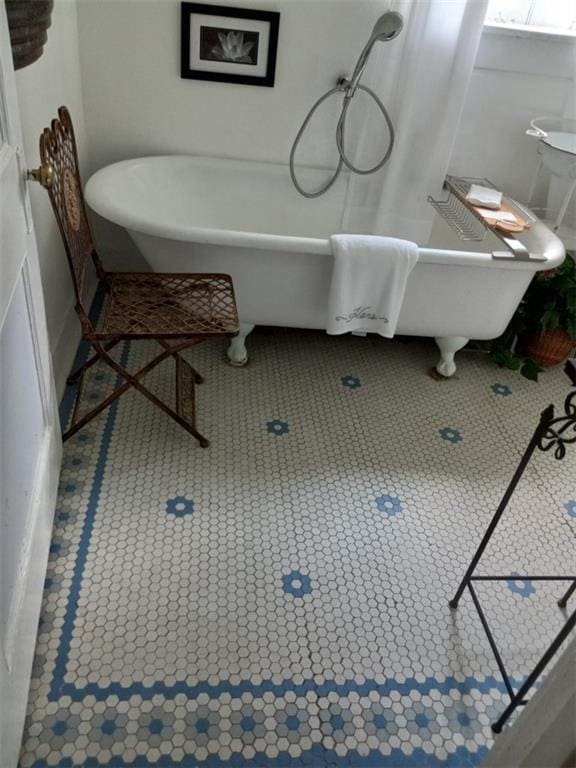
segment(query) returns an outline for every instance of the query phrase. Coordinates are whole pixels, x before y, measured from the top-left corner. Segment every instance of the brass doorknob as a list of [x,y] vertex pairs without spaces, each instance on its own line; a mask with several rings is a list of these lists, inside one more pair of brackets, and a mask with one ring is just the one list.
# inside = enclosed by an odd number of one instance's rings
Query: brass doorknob
[[48,189],[52,186],[54,177],[54,171],[51,165],[41,165],[39,168],[33,169],[27,171],[27,180],[32,180],[40,183],[43,187]]

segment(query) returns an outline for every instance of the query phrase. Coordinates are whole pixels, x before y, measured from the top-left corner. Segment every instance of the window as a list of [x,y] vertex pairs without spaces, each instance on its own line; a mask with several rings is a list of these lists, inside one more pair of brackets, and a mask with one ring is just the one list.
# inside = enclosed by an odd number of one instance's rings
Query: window
[[576,35],[576,0],[490,0],[485,21],[486,24],[495,24],[509,26],[519,26],[538,31],[545,31]]

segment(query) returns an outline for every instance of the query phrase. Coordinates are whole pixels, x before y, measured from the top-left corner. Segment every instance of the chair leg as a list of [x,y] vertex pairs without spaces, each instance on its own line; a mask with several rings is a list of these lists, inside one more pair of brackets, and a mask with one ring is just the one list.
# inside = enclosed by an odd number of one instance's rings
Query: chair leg
[[[172,355],[175,360],[183,360],[189,367],[193,373],[195,383],[200,384],[204,382],[204,377],[194,368],[186,361],[182,358],[178,352],[174,351]],[[157,339],[158,343],[165,349],[174,349],[165,340]],[[199,343],[202,343],[203,340],[199,340],[201,341],[194,342],[186,347],[187,348],[190,346],[194,346]]]
[[[175,385],[176,409],[179,416],[184,419],[195,431],[195,371],[182,357],[178,356],[175,361]],[[201,435],[198,438],[202,447],[207,447],[208,443],[205,437],[200,440]]]
[[[194,423],[190,422],[163,402],[138,380],[148,373],[161,362],[187,347],[181,345],[177,350],[167,349],[135,374],[131,374],[127,371],[109,355],[106,352],[99,344],[94,344],[95,349],[99,352],[101,356],[121,377],[125,379],[127,385],[132,386],[180,425],[197,439],[201,447],[208,447],[209,441],[195,429]],[[184,360],[180,358],[181,362],[187,366],[192,370]]]
[[129,389],[131,385],[128,383],[124,383],[100,403],[86,414],[80,419],[76,421],[75,416],[79,399],[77,399],[71,427],[63,433],[62,437],[63,443],[71,437],[89,422],[98,415]]
[[[68,386],[74,384],[79,380],[83,373],[95,364],[100,359],[100,355],[95,354],[84,364],[69,375],[66,382]],[[108,343],[103,347],[107,352],[119,343],[119,339]]]
[[[124,379],[124,383],[80,419],[76,420],[76,416],[79,400],[77,396],[71,427],[63,433],[63,440],[66,441],[132,387],[136,389],[162,410],[197,439],[202,448],[209,446],[209,441],[195,429],[193,410],[193,398],[191,415],[184,408],[182,414],[175,411],[164,403],[139,381],[154,368],[169,357],[176,356],[176,364],[186,371],[186,392],[189,388],[188,380],[193,385],[193,369],[177,354],[189,345],[180,344],[176,350],[166,347],[163,352],[134,374],[128,372],[107,353],[107,348],[110,344],[103,346],[96,342],[91,342],[96,354],[89,360],[90,366],[99,359],[107,363],[120,377]],[[181,395],[180,401],[184,400]]]

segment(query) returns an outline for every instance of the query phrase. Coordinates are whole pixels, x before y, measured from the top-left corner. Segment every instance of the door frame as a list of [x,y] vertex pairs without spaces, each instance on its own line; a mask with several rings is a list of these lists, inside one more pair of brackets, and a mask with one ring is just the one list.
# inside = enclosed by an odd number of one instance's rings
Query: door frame
[[[13,768],[17,765],[23,729],[47,564],[60,470],[62,446],[55,387],[49,346],[38,253],[26,180],[26,162],[23,148],[19,109],[4,2],[0,1],[0,134],[6,140],[0,147],[0,170],[16,159],[19,169],[20,187],[18,191],[26,225],[26,247],[22,263],[7,300],[6,313],[0,320],[0,332],[19,283],[23,286],[26,310],[23,331],[28,333],[33,351],[34,373],[37,379],[43,426],[34,475],[30,479],[26,525],[20,547],[16,580],[0,641],[0,765],[4,768]],[[11,440],[9,435],[0,435],[0,439]]]

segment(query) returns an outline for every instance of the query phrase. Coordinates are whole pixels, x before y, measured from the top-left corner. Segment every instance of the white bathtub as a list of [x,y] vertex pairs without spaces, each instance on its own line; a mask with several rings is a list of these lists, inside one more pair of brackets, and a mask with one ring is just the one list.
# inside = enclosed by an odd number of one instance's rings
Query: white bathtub
[[[327,300],[333,264],[328,235],[342,231],[340,220],[346,184],[346,176],[324,197],[313,200],[303,198],[292,188],[286,166],[190,156],[166,156],[128,160],[101,169],[88,182],[85,194],[90,207],[103,217],[126,228],[150,267],[157,272],[223,272],[232,274],[243,328],[228,350],[231,361],[240,365],[247,361],[245,337],[256,324],[323,329],[326,325]],[[492,253],[506,251],[501,241],[490,233],[482,242],[464,243],[438,215],[430,241],[421,244],[419,261],[410,276],[397,328],[397,334],[435,337],[442,354],[437,371],[447,377],[455,372],[454,355],[469,339],[493,339],[503,332],[536,270],[555,267],[565,258],[561,241],[538,220],[522,238],[531,253],[545,256],[545,261],[517,262],[492,258]],[[313,186],[317,172],[311,169],[304,172],[303,183]]]

